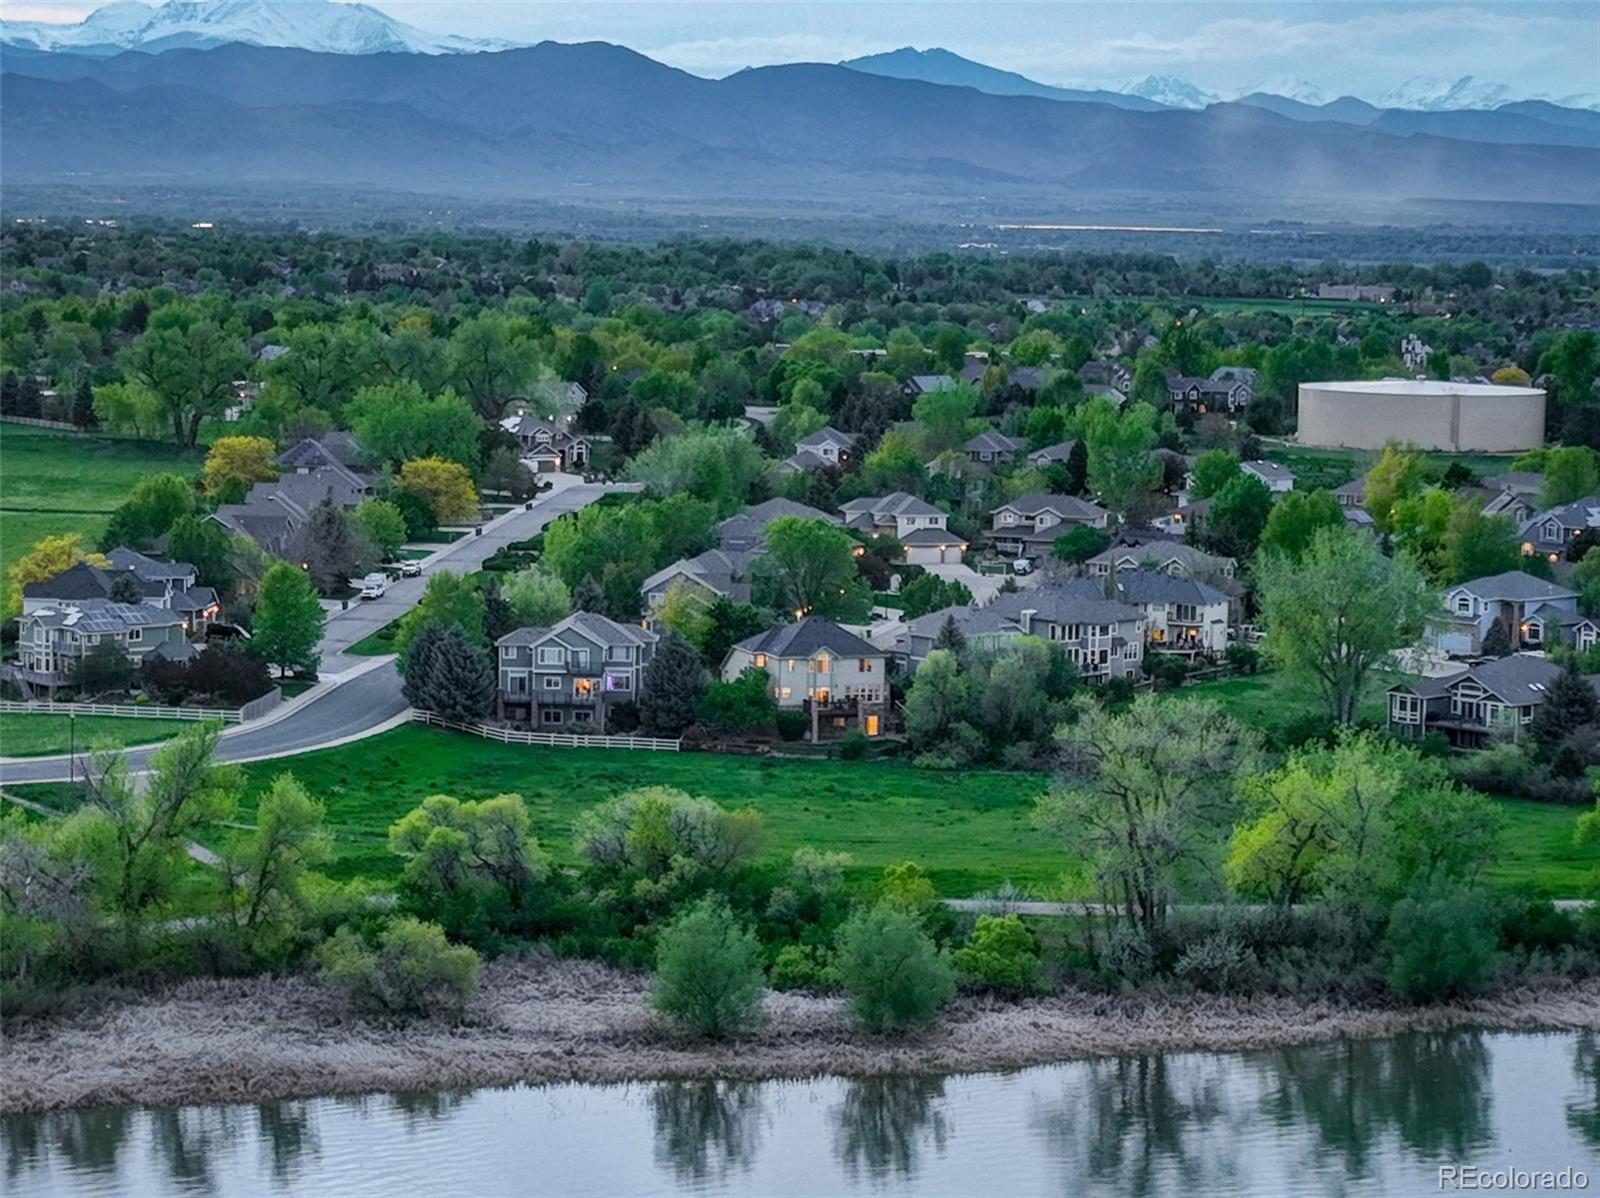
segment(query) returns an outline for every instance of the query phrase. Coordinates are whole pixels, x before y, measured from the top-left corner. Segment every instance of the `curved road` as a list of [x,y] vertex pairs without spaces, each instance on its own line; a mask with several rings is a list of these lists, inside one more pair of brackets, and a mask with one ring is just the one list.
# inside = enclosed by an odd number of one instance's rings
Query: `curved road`
[[[445,547],[426,560],[423,578],[398,580],[381,599],[360,603],[330,614],[322,643],[322,671],[337,675],[263,720],[227,728],[218,740],[217,757],[222,760],[240,762],[291,755],[332,746],[381,731],[408,711],[391,658],[351,657],[343,650],[403,614],[420,599],[428,571],[442,566],[465,574],[478,569],[484,560],[509,543],[534,536],[556,517],[586,505],[616,487],[575,482],[558,487],[528,509],[518,509],[487,524],[482,536],[470,536]],[[0,785],[68,780],[73,768],[67,755],[0,761]],[[127,749],[125,754],[130,771],[142,771],[158,744]]]

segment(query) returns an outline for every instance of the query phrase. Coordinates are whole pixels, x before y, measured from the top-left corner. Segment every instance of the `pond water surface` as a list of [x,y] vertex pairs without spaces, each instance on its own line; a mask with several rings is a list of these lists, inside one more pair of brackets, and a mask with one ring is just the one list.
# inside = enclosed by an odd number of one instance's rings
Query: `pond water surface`
[[1242,1054],[1172,1053],[1074,1062],[1004,1073],[889,1078],[534,1086],[473,1091],[336,1097],[219,1107],[104,1109],[0,1119],[6,1195],[531,1195],[961,1195],[1438,1194],[1440,1166],[1477,1166],[1485,1170],[1583,1170],[1591,1193],[1600,1194],[1600,1035],[1450,1032]]

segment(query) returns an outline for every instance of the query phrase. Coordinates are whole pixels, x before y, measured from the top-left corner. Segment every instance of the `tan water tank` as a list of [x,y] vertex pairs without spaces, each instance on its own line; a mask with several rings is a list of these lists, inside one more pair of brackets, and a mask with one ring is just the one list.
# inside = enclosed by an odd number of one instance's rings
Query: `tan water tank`
[[1392,380],[1306,383],[1300,385],[1297,442],[1310,446],[1376,449],[1391,441],[1410,442],[1421,448],[1444,451],[1500,453],[1516,452],[1543,445],[1546,392],[1528,387],[1418,380]]

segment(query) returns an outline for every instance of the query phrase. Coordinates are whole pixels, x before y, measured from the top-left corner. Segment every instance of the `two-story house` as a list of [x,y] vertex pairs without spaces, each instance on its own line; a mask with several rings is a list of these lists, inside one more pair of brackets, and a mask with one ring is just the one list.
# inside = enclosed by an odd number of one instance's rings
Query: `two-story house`
[[1496,736],[1519,738],[1527,729],[1562,667],[1540,654],[1513,654],[1443,675],[1427,676],[1389,688],[1387,725],[1392,734],[1418,738],[1431,731],[1440,731],[1458,748],[1486,748]]
[[[118,547],[107,553],[108,568],[85,562],[77,563],[49,579],[24,585],[22,592],[23,612],[93,600],[112,600],[119,576],[128,578],[140,594],[139,604],[178,613],[187,629],[193,630],[219,613],[221,604],[213,588],[196,585],[197,571],[192,564],[160,561],[125,547]],[[125,583],[120,589],[125,592],[129,589]]]
[[[1216,588],[1192,578],[1146,567],[1117,572],[1115,579],[1116,598],[1142,613],[1149,648],[1159,652],[1215,657],[1226,652],[1231,600],[1229,596]],[[1083,580],[1093,587],[1103,585],[1095,580]]]
[[647,577],[641,585],[641,596],[648,623],[674,583],[698,591],[707,603],[721,597],[741,603],[750,601],[753,562],[765,552],[765,536],[768,526],[781,516],[838,523],[837,517],[800,503],[779,497],[765,501],[721,521],[716,527],[719,545],[694,557],[676,561]]
[[1074,526],[1083,525],[1103,529],[1110,523],[1110,513],[1096,504],[1077,497],[1036,492],[1024,495],[992,510],[990,537],[998,553],[1020,556],[1039,556],[1047,553],[1054,541]]
[[1209,580],[1235,578],[1237,564],[1234,558],[1210,554],[1181,541],[1148,540],[1134,544],[1118,544],[1089,559],[1085,565],[1090,576],[1103,577],[1114,568],[1119,572],[1147,566],[1171,575]]
[[1519,526],[1530,519],[1538,509],[1538,496],[1543,487],[1544,476],[1536,472],[1510,472],[1484,479],[1483,486],[1489,492],[1482,509],[1484,515],[1506,515]]
[[857,727],[870,737],[885,732],[889,698],[886,654],[866,641],[826,619],[814,616],[756,634],[733,645],[720,668],[722,681],[736,680],[746,669],[758,669],[769,675],[769,692],[781,710],[805,710],[811,717],[810,737],[814,740]]
[[992,429],[982,431],[970,438],[959,448],[968,465],[989,466],[1012,463],[1027,446],[1027,439],[1008,436]]
[[1023,635],[1019,626],[1013,621],[990,607],[956,605],[906,620],[894,633],[894,653],[909,671],[915,671],[935,647],[947,624],[953,622],[969,652],[987,654],[997,652]]
[[718,523],[715,530],[720,548],[732,552],[761,552],[764,548],[766,530],[773,521],[781,517],[819,520],[838,524],[839,517],[802,503],[779,497],[750,506]]
[[1135,606],[1105,598],[1078,579],[1077,584],[1045,585],[1030,591],[999,594],[989,606],[989,610],[1012,621],[1026,636],[1036,636],[1061,646],[1086,680],[1100,682],[1115,677],[1137,677],[1140,671],[1146,638],[1143,615]]
[[1128,367],[1114,360],[1087,361],[1076,371],[1076,377],[1086,391],[1092,387],[1110,387],[1125,397],[1131,388],[1132,382],[1132,374]]
[[591,443],[583,436],[575,434],[527,414],[506,417],[500,424],[521,442],[524,460],[530,462],[535,472],[578,472],[589,462]]
[[1230,414],[1247,405],[1254,394],[1251,386],[1244,382],[1174,375],[1167,379],[1168,402],[1173,411],[1199,414],[1214,413]]
[[1472,657],[1482,654],[1484,641],[1495,624],[1503,630],[1511,651],[1542,648],[1561,642],[1587,650],[1600,636],[1596,624],[1578,611],[1578,592],[1520,571],[1513,571],[1461,583],[1443,592],[1443,613],[1430,620],[1427,636],[1432,647],[1451,656]]
[[830,426],[825,427],[797,440],[794,454],[784,461],[783,466],[791,471],[811,471],[827,468],[842,469],[851,462],[858,438],[855,434],[843,432]]
[[1553,563],[1561,559],[1570,541],[1586,529],[1600,527],[1600,495],[1590,495],[1569,503],[1537,512],[1522,523],[1520,530],[1523,555],[1541,554]]
[[103,642],[115,643],[136,667],[148,656],[156,652],[178,661],[193,657],[194,649],[187,639],[183,617],[177,612],[152,606],[118,603],[96,598],[75,602],[40,606],[19,616],[16,679],[31,686],[55,687],[70,683],[76,664]]
[[1078,442],[1069,439],[1029,452],[1026,456],[1026,461],[1031,465],[1042,468],[1054,464],[1066,464]]
[[649,629],[618,623],[598,614],[579,611],[548,628],[526,627],[511,632],[497,640],[500,717],[531,725],[537,730],[604,734],[609,730],[612,713],[618,705],[637,702],[644,673],[660,637]]
[[895,492],[881,497],[863,497],[850,500],[839,505],[846,527],[874,534],[886,534],[904,542],[907,536],[918,529],[946,529],[948,519],[947,513],[924,500],[905,492]]

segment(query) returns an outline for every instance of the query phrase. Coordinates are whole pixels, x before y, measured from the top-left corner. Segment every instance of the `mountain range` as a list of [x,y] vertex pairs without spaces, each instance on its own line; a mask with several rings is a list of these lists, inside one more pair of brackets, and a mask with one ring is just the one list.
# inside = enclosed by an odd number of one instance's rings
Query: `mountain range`
[[1488,156],[1480,143],[1423,130],[1403,133],[1341,122],[1297,120],[1248,104],[1218,104],[1203,110],[1133,111],[1107,103],[1061,101],[880,76],[835,65],[797,64],[746,70],[718,81],[697,77],[610,43],[545,44],[477,54],[336,54],[243,45],[94,57],[55,53],[7,54],[0,66],[0,162],[7,183],[230,184],[282,191],[297,185],[331,184],[486,197],[613,198],[660,203],[795,209],[825,201],[883,213],[931,203],[986,214],[1060,211],[1110,196],[1131,209],[1154,195],[1187,209],[1242,204],[1275,211],[1351,211],[1415,199],[1595,203],[1600,200],[1600,152],[1591,145],[1503,143]]

